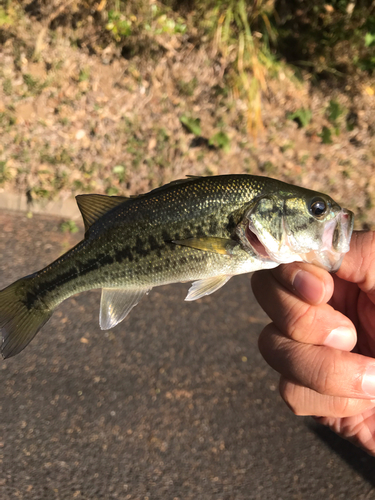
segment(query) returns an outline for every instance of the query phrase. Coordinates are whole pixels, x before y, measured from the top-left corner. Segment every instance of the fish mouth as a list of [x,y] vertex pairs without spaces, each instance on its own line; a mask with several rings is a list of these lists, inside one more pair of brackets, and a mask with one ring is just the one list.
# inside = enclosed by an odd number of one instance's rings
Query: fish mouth
[[354,215],[350,210],[342,209],[341,211],[333,220],[326,224],[322,237],[322,247],[319,252],[312,251],[304,255],[303,260],[323,268],[330,272],[336,272],[340,267],[345,254],[350,250],[350,242],[353,230],[354,220]]
[[316,265],[325,269],[330,272],[336,272],[339,268],[345,255],[349,250],[351,237],[353,229],[354,216],[352,212],[342,208],[341,211],[330,221],[326,223],[321,234],[321,245],[319,249],[312,249],[303,251],[293,250],[293,239],[289,238],[285,220],[282,224],[283,230],[282,246],[281,244],[278,249],[267,248],[258,235],[258,231],[253,225],[252,220],[248,221],[244,232],[247,242],[256,256],[264,262],[286,263],[302,261]]
[[271,258],[266,248],[263,244],[259,239],[255,232],[251,229],[250,224],[247,224],[245,232],[245,235],[249,243],[252,248],[256,253],[258,255],[264,258]]
[[340,267],[345,254],[350,250],[350,242],[353,230],[354,220],[354,215],[350,210],[342,209],[339,215],[333,220],[331,224],[328,224],[323,234],[323,242],[324,246],[322,250],[322,254],[321,265],[331,272],[336,272]]

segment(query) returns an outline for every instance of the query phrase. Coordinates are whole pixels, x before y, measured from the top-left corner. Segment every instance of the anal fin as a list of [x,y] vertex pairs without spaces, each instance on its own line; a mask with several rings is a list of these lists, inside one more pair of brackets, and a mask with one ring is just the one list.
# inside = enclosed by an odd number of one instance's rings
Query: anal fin
[[150,289],[148,288],[131,289],[115,288],[102,288],[99,320],[100,328],[103,330],[107,330],[114,327],[124,319],[129,313],[133,307],[137,305],[144,295],[148,293]]
[[213,293],[223,286],[226,282],[227,283],[232,276],[224,275],[214,277],[205,279],[194,282],[189,290],[185,300],[190,301],[196,300],[202,297]]

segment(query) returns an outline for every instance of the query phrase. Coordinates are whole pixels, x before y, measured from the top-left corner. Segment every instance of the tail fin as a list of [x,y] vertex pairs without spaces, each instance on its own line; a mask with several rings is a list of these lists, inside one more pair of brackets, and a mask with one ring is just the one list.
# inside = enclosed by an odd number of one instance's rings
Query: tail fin
[[37,307],[28,307],[27,303],[28,297],[28,289],[27,285],[28,277],[17,281],[6,288],[0,291],[0,331],[2,335],[2,343],[0,348],[2,356],[6,358],[16,355],[24,349],[48,320],[52,314],[54,310],[45,309],[41,309],[39,301],[37,301]]

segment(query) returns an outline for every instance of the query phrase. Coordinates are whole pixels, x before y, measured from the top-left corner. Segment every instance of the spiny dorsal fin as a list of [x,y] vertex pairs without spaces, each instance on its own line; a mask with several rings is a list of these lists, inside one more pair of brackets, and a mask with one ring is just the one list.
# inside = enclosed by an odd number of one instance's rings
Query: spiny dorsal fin
[[152,194],[156,194],[160,192],[163,192],[172,186],[173,186],[190,183],[193,181],[205,177],[203,176],[199,176],[187,175],[186,178],[174,180],[170,182],[159,187],[155,188],[150,191],[149,192],[136,195],[130,195],[130,198],[139,198]]
[[118,196],[109,196],[97,194],[89,194],[87,195],[80,195],[76,196],[76,200],[80,211],[82,215],[85,227],[86,232],[94,222],[95,222],[102,216],[114,207],[119,205],[129,198]]
[[211,237],[204,237],[200,238],[191,238],[183,240],[175,240],[171,242],[175,244],[190,247],[204,251],[230,256],[232,252],[234,247],[238,245],[236,241],[228,239],[223,238]]

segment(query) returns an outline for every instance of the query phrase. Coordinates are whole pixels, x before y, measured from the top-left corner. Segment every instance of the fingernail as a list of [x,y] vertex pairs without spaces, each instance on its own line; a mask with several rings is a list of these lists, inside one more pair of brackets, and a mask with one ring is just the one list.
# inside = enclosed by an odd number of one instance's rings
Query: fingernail
[[356,334],[354,330],[350,328],[346,327],[338,327],[330,332],[324,342],[324,345],[337,349],[348,351],[352,350],[356,343]]
[[370,365],[367,369],[363,377],[362,382],[362,388],[365,393],[371,396],[375,396],[375,365]]
[[319,303],[324,293],[324,285],[322,281],[312,274],[303,270],[297,272],[294,278],[293,285],[295,289],[302,297],[304,299],[312,303]]

